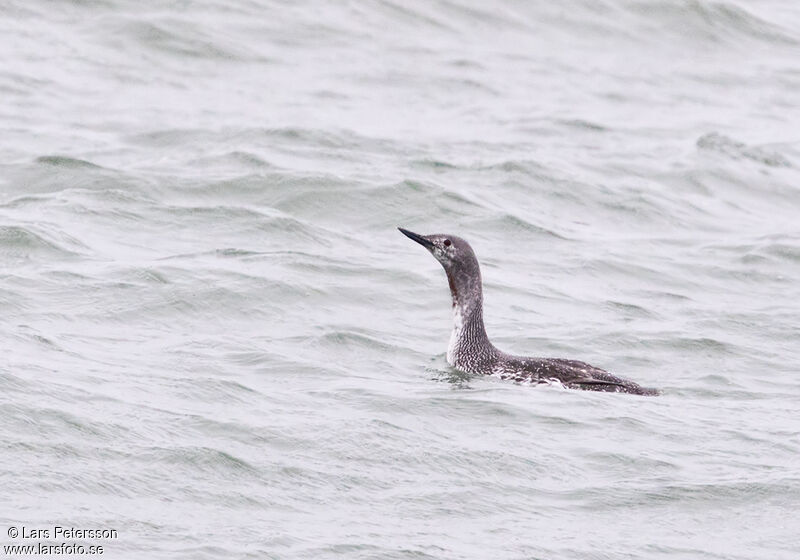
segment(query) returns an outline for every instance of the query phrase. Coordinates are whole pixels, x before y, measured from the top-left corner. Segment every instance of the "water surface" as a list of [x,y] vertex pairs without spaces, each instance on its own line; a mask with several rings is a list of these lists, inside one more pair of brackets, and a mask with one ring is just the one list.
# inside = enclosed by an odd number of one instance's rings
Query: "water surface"
[[[1,11],[0,66],[0,349],[1,526],[115,528],[120,538],[103,542],[107,558],[501,558],[794,559],[799,555],[800,341],[800,142],[800,10],[790,1],[576,1],[569,4],[455,1],[286,3],[246,0],[142,3],[106,0],[58,2],[10,0]],[[488,333],[501,349],[520,354],[580,359],[664,391],[659,398],[580,392],[465,377],[450,369],[444,357],[451,322],[446,278],[436,261],[394,229],[398,225],[423,233],[448,232],[469,239],[483,265]]]

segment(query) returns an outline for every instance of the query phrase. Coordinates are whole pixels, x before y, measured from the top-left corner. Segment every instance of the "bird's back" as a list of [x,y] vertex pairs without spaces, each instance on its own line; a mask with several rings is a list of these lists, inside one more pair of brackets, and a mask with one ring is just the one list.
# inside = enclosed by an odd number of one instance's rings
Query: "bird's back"
[[604,370],[581,361],[551,358],[534,358],[506,355],[498,356],[497,366],[494,372],[502,378],[522,382],[543,383],[556,381],[569,388],[587,390],[635,394],[640,395],[658,395],[658,390],[644,387],[632,381],[618,377]]

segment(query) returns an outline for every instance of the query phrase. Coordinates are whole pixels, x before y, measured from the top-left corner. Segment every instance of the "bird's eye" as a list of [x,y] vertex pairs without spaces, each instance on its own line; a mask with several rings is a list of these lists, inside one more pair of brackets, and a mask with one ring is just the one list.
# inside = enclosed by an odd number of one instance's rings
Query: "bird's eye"
[[449,239],[445,239],[443,243],[447,247],[451,246],[452,243],[451,242]]

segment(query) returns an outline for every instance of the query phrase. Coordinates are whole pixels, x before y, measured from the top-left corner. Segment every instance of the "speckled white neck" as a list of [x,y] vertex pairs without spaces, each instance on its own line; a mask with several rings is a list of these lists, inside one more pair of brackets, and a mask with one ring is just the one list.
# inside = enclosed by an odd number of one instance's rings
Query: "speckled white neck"
[[454,304],[453,309],[453,317],[454,323],[449,342],[447,353],[447,363],[456,368],[456,356],[458,345],[463,335],[464,327],[464,319],[462,310],[460,306]]

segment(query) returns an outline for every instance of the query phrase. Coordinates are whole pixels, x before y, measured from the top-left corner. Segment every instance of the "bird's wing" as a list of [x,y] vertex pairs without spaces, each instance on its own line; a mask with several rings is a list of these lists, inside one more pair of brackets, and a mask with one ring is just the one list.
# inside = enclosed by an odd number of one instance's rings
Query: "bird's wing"
[[618,391],[630,388],[631,383],[612,374],[607,371],[576,360],[550,359],[545,361],[549,364],[548,373],[565,385],[599,391]]
[[505,360],[510,371],[506,378],[514,379],[521,381],[525,375],[531,376],[527,379],[542,382],[555,379],[568,388],[608,392],[616,392],[646,395],[659,395],[659,390],[643,387],[632,381],[615,376],[607,371],[577,360],[537,358],[526,358],[506,355]]

